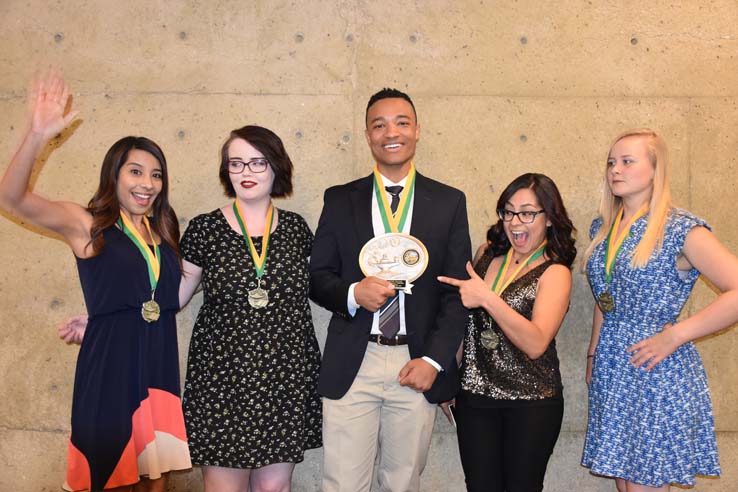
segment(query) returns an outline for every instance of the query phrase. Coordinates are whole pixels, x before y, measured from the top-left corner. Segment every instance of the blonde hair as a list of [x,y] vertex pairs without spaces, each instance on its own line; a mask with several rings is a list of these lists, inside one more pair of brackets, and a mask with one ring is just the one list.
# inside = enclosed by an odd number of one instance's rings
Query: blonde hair
[[[608,153],[608,158],[613,146],[622,139],[633,137],[642,137],[646,139],[647,152],[651,163],[654,169],[654,174],[651,197],[648,206],[647,226],[644,234],[632,254],[630,265],[634,268],[639,268],[645,266],[654,250],[661,247],[663,240],[665,226],[671,205],[669,182],[669,160],[668,149],[663,138],[654,131],[647,128],[626,131],[618,136],[613,142]],[[585,271],[587,263],[595,247],[606,239],[611,227],[622,204],[621,198],[614,195],[609,185],[606,171],[604,176],[602,196],[599,211],[602,222],[601,227],[585,251],[581,270]]]

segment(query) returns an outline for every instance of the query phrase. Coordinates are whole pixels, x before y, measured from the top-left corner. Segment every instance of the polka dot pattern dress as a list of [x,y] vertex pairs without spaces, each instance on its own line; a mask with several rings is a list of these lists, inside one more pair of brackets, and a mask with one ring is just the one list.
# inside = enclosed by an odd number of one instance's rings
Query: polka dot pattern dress
[[[303,218],[292,212],[279,210],[277,226],[271,237],[262,286],[270,293],[267,308],[255,309],[247,301],[248,290],[256,288],[256,273],[243,236],[232,229],[220,210],[193,218],[180,242],[184,259],[203,269],[204,303],[200,310],[192,333],[183,401],[185,419],[193,464],[236,468],[256,468],[275,463],[302,461],[304,450],[321,446],[321,401],[316,388],[321,355],[314,331],[308,297],[309,280],[308,263],[313,236]],[[261,251],[262,237],[252,237],[257,251]]]
[[[647,215],[635,221],[616,261],[610,291],[615,301],[615,310],[605,314],[595,355],[592,378],[589,390],[589,419],[582,464],[596,474],[625,479],[635,483],[656,487],[669,483],[691,486],[695,484],[695,475],[719,475],[720,471],[709,390],[702,361],[693,343],[684,344],[649,372],[632,366],[629,361],[628,347],[661,331],[664,325],[675,322],[690,294],[699,273],[696,269],[678,272],[676,262],[689,231],[698,226],[706,226],[705,222],[685,211],[673,209],[666,223],[663,247],[655,251],[644,268],[634,269],[629,266],[631,254],[646,230]],[[605,242],[595,248],[587,266],[588,276],[595,299],[606,289],[604,268]],[[590,234],[594,236],[602,225],[601,218],[593,222]]]

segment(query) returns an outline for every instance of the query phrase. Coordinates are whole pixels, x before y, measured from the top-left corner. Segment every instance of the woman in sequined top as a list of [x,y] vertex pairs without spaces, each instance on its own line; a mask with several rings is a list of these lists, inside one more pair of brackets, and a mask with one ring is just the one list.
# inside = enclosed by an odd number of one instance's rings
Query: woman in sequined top
[[559,434],[563,413],[562,385],[554,339],[568,310],[571,285],[571,265],[576,255],[573,236],[574,230],[554,181],[544,175],[529,173],[516,178],[503,192],[497,203],[498,222],[488,230],[486,243],[477,250],[474,263],[466,266],[471,279],[464,281],[442,277],[438,280],[458,287],[464,304],[471,312],[464,343],[461,363],[462,390],[456,399],[457,430],[460,453],[468,491],[542,491],[546,466]]

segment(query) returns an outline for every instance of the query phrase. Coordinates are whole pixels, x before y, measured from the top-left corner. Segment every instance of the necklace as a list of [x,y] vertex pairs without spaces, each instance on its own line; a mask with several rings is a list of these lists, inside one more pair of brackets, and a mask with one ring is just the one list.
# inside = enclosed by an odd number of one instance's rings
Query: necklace
[[141,218],[153,245],[153,251],[148,247],[146,242],[135,226],[125,213],[121,212],[117,222],[118,226],[129,239],[134,243],[141,253],[147,265],[151,290],[151,299],[142,303],[141,314],[144,320],[149,323],[157,321],[160,316],[160,307],[155,298],[155,293],[160,275],[161,264],[159,247],[153,234],[147,217],[145,215]]

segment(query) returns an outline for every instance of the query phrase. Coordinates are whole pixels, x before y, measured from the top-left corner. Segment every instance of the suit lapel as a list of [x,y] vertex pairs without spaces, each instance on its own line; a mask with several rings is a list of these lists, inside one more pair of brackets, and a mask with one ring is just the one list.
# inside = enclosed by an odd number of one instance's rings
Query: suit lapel
[[[414,196],[413,211],[410,234],[419,239],[427,238],[433,225],[431,220],[434,215],[433,208],[432,193],[429,180],[418,173],[416,177]],[[423,309],[422,304],[416,295],[405,295],[405,317],[406,327],[408,334],[412,334],[419,330],[416,320],[418,309]],[[426,271],[415,283],[425,280],[424,276],[429,275]],[[426,247],[430,246],[426,243]]]
[[416,237],[421,238],[426,236],[432,226],[430,218],[433,217],[432,208],[433,206],[432,195],[427,178],[417,172],[414,195],[413,211],[410,234]]
[[373,189],[372,175],[357,181],[351,192],[351,199],[353,210],[354,224],[361,247],[374,236],[372,221],[372,198],[371,196]]

